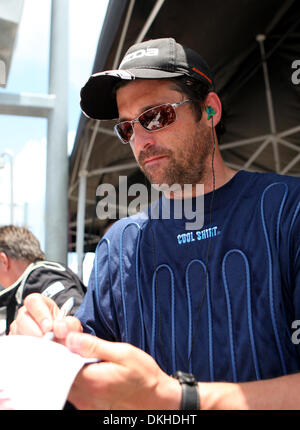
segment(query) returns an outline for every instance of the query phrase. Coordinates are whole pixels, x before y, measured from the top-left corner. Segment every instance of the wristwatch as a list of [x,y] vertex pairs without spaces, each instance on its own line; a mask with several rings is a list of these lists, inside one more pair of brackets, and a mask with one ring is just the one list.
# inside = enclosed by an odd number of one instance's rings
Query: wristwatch
[[180,371],[178,371],[172,376],[178,380],[182,388],[181,410],[200,410],[200,402],[197,382],[193,374],[187,373]]

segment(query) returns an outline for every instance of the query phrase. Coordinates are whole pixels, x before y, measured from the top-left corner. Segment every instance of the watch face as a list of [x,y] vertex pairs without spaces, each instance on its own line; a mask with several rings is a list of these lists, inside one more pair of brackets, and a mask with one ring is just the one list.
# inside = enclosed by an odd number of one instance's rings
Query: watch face
[[177,371],[174,375],[175,378],[179,380],[180,383],[182,383],[190,385],[196,385],[197,383],[197,382],[193,374],[187,373],[181,371]]

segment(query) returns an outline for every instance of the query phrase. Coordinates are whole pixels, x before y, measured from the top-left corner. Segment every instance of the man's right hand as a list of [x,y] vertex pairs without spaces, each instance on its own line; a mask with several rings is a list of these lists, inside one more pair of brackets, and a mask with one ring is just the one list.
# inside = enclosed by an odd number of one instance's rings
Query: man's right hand
[[24,305],[19,310],[16,318],[10,327],[9,335],[27,335],[41,337],[49,331],[54,331],[55,339],[62,344],[70,331],[82,332],[82,327],[80,321],[76,318],[72,316],[68,316],[62,319],[56,319],[59,312],[59,308],[55,302],[51,299],[38,293],[34,293],[27,296],[24,301]]

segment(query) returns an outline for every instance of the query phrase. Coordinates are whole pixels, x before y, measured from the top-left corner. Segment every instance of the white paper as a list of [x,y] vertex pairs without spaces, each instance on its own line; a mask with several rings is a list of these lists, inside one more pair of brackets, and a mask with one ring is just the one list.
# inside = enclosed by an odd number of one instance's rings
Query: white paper
[[29,410],[62,410],[73,382],[77,374],[84,364],[93,362],[98,360],[85,358],[73,353],[62,345],[42,338],[15,335],[13,336],[5,336],[0,338],[0,409]]

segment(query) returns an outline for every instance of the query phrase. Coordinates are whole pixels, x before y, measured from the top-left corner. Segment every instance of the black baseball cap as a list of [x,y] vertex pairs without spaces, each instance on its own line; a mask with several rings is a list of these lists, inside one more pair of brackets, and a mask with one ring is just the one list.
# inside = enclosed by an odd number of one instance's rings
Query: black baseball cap
[[185,75],[206,83],[213,91],[214,87],[214,82],[212,74],[207,64],[198,53],[191,49],[185,47],[178,43],[172,38],[162,38],[160,39],[154,39],[135,44],[129,48],[120,64],[118,69],[105,71],[93,74],[81,90],[81,100],[80,105],[83,112],[86,116],[95,119],[113,119],[118,118],[118,110],[116,101],[114,88],[117,82],[121,80],[173,78]]

